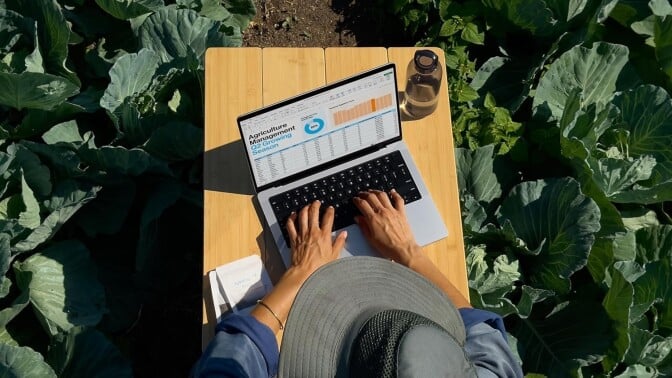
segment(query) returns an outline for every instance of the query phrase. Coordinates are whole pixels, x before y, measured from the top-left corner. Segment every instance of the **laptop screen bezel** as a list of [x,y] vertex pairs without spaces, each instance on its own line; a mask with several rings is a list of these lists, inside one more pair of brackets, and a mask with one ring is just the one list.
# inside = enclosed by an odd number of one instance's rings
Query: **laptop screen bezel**
[[[402,139],[401,115],[400,114],[398,85],[396,75],[396,67],[394,63],[388,63],[340,80],[281,101],[238,116],[237,121],[239,131],[250,173],[257,193],[272,187],[282,186],[301,178],[309,176],[318,172],[370,153],[376,150]],[[392,69],[394,81],[394,100],[396,104],[398,136],[394,137],[357,151],[350,153],[338,158],[318,165],[263,185],[259,186],[253,170],[251,157],[244,141],[245,136],[242,129],[241,122],[259,115],[276,109],[305,99],[361,79],[391,69]]]

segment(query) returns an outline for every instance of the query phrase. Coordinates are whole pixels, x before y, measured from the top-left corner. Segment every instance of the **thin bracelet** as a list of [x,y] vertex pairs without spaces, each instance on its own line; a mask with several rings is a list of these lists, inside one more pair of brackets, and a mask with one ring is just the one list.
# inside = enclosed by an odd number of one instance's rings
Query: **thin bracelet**
[[282,330],[284,329],[284,326],[278,315],[266,304],[261,300],[257,300],[257,304],[261,305],[267,309],[273,316],[278,321],[279,325],[279,329]]

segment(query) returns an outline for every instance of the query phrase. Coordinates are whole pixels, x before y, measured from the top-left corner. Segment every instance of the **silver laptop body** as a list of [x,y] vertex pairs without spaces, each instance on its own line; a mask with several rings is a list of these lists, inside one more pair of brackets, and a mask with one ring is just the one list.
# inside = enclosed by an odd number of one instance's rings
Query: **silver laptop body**
[[[400,152],[422,198],[406,205],[406,214],[417,242],[421,245],[426,245],[446,237],[448,233],[443,221],[402,138],[397,92],[395,64],[387,64],[243,115],[238,118],[238,124],[261,210],[271,232],[273,240],[286,266],[291,263],[291,251],[283,236],[282,229],[286,224],[279,224],[269,200],[277,195],[395,151]],[[343,228],[349,232],[346,244],[340,257],[355,255],[377,255],[364,238],[358,226],[354,224]],[[333,231],[334,236],[342,229]]]

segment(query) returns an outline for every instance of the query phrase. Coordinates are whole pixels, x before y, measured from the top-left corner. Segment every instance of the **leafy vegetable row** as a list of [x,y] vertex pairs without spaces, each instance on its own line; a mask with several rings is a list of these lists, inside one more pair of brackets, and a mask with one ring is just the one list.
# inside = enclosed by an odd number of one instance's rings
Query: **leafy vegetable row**
[[[162,283],[162,270],[169,259],[159,246],[172,243],[178,249],[185,241],[203,237],[173,236],[165,230],[188,229],[182,219],[202,216],[202,208],[203,88],[205,48],[212,46],[240,46],[242,32],[255,12],[252,0],[179,0],[170,5],[161,0],[0,0],[0,225],[0,370],[12,376],[131,376],[131,365],[107,336],[123,334],[136,325],[144,305],[160,284],[171,288],[172,283]],[[184,246],[200,253],[198,242]]]
[[419,45],[439,45],[445,49],[455,139],[460,147],[456,152],[467,253],[467,265],[472,305],[503,314],[526,372],[552,376],[651,376],[672,374],[672,294],[669,283],[672,263],[672,223],[670,201],[672,197],[672,69],[672,5],[666,0],[639,2],[613,0],[568,2],[551,0],[400,1],[390,11]]

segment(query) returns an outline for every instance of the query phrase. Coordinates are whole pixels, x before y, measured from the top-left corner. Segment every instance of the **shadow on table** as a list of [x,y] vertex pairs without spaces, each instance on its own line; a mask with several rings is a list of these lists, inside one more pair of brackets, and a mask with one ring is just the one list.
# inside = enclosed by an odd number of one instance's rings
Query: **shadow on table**
[[216,148],[206,151],[204,155],[204,190],[253,195],[255,194],[251,176],[246,157],[243,143],[241,139]]
[[[205,152],[204,161],[204,190],[218,191],[223,192],[253,195],[250,199],[257,215],[261,222],[265,231],[261,232],[256,238],[257,245],[261,256],[261,260],[275,286],[286,269],[278,251],[272,235],[267,226],[253,187],[247,161],[245,157],[244,146],[241,139],[228,144]],[[202,348],[204,349],[213,336],[216,324],[213,303],[210,295],[204,295],[204,311],[203,316],[205,321],[202,325]],[[203,278],[203,293],[210,293],[210,285],[207,273]]]

